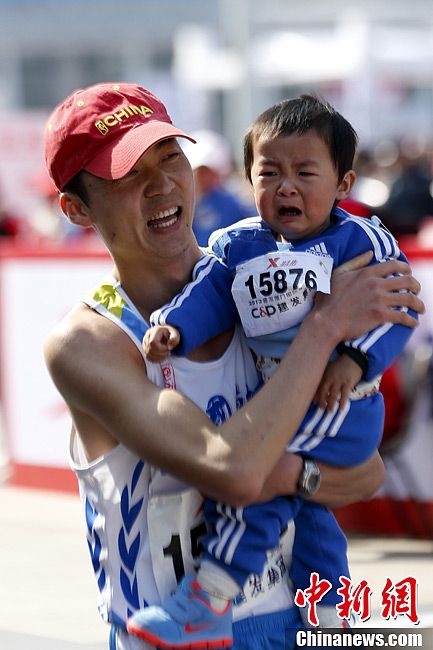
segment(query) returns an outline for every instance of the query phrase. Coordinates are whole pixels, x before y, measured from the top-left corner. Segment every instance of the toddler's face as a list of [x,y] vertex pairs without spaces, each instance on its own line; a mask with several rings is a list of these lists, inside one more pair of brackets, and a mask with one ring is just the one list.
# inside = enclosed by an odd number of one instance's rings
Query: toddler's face
[[314,236],[324,230],[329,224],[331,211],[335,201],[346,198],[353,184],[355,176],[353,171],[347,172],[341,184],[326,144],[315,131],[311,130],[302,135],[295,134],[271,139],[260,136],[254,143],[254,156],[251,174],[257,208],[263,220],[285,240],[297,240]]

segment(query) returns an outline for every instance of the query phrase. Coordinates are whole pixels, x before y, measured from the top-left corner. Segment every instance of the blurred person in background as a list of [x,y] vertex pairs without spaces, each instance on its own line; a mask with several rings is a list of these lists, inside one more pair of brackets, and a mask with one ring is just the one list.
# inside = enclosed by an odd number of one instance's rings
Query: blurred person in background
[[0,192],[0,241],[14,241],[24,235],[26,229],[26,225],[21,218],[6,207]]
[[186,143],[182,145],[193,170],[196,194],[196,202],[193,225],[193,231],[200,246],[207,246],[209,237],[212,232],[243,218],[256,214],[256,210],[253,199],[248,203],[234,185],[233,166],[230,148],[223,136],[211,130],[199,130],[192,133],[192,137],[196,140],[196,144]]
[[[358,151],[355,157],[354,166],[356,173],[356,182],[349,196],[339,202],[340,207],[355,215],[367,218],[371,218],[375,213],[381,213],[381,208],[389,196],[389,176],[390,172],[386,173],[378,163],[374,151],[364,148]],[[397,359],[383,374],[380,387],[380,391],[383,395],[385,406],[385,412],[382,441],[379,449],[391,439],[398,434],[406,416],[408,407],[405,392],[405,388],[400,366],[401,360]],[[396,234],[393,227],[391,233]]]
[[96,237],[93,228],[88,228],[84,229],[72,223],[66,218],[61,209],[59,201],[59,193],[48,174],[45,166],[41,166],[35,173],[32,179],[32,185],[38,196],[38,201],[35,205],[30,218],[31,225],[38,239],[40,244],[47,243],[83,244],[91,241],[99,244],[99,238]]
[[375,212],[376,208],[384,203],[388,197],[389,193],[388,187],[383,178],[379,168],[375,159],[374,153],[368,149],[362,148],[357,152],[354,162],[354,168],[356,175],[356,183],[348,197],[344,201],[340,202],[340,206],[347,210],[349,213],[364,217],[371,217]]
[[395,236],[416,235],[424,221],[433,218],[433,199],[432,190],[433,186],[432,163],[431,155],[426,155],[425,143],[419,143],[412,139],[401,140],[399,155],[396,165],[396,174],[390,185],[388,200],[378,209],[378,214],[384,223]]

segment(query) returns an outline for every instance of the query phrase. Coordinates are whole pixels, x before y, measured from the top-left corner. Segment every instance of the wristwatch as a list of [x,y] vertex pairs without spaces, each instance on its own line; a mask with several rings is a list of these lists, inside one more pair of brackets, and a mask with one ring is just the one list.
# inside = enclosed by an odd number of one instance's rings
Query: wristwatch
[[297,483],[297,494],[301,497],[310,497],[314,495],[319,488],[321,481],[321,475],[320,470],[316,463],[312,460],[307,458],[303,458],[303,467]]

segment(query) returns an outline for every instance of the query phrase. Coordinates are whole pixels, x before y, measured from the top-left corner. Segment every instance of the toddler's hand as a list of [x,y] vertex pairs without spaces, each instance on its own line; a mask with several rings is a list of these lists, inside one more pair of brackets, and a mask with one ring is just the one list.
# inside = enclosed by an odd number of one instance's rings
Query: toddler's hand
[[362,376],[362,371],[358,364],[354,361],[346,354],[342,354],[339,358],[329,364],[325,371],[313,401],[323,408],[332,411],[337,401],[339,401],[339,410],[343,410],[349,398],[350,393],[359,382]]
[[144,335],[142,345],[145,356],[149,361],[157,363],[164,361],[169,356],[171,351],[180,343],[180,335],[177,329],[169,325],[156,325],[148,330]]

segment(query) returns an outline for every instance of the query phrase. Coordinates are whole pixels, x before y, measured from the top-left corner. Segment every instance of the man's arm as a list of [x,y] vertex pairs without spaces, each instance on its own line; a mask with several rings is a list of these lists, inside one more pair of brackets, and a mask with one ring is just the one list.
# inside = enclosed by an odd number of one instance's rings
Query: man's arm
[[385,468],[382,460],[377,450],[372,457],[357,467],[345,468],[332,467],[328,465],[318,464],[321,469],[322,477],[321,485],[313,500],[321,503],[330,508],[336,508],[372,498],[383,484],[385,479]]
[[410,276],[384,278],[392,272],[409,272],[405,264],[390,263],[338,275],[334,280],[334,289],[331,295],[319,300],[300,328],[298,334],[272,378],[251,400],[220,427],[216,427],[205,414],[177,391],[159,388],[150,382],[143,371],[143,362],[138,350],[120,329],[108,320],[83,307],[75,311],[58,331],[53,333],[46,344],[46,361],[54,381],[70,408],[74,419],[89,422],[88,426],[78,428],[81,436],[90,439],[103,429],[112,440],[120,442],[151,463],[194,485],[209,495],[236,505],[257,501],[268,476],[300,423],[318,385],[331,352],[340,340],[356,336],[382,322],[402,322],[410,326],[416,323],[407,313],[393,311],[392,306],[404,304],[422,312],[422,302],[412,293],[395,293],[404,287],[418,293],[420,285]]

